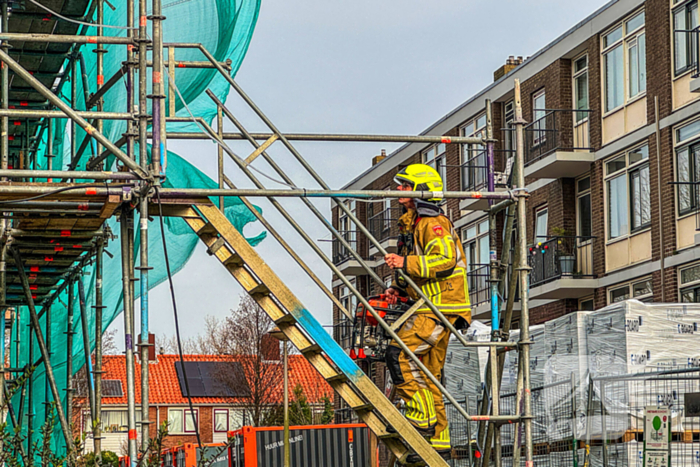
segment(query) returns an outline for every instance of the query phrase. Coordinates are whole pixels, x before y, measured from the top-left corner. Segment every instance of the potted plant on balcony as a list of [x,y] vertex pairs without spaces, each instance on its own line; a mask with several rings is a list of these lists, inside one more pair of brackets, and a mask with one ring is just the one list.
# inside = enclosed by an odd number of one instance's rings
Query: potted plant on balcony
[[574,239],[570,231],[560,227],[553,227],[551,230],[552,234],[556,237],[556,243],[555,250],[560,272],[562,276],[571,276],[574,272],[575,260],[576,258],[574,250]]

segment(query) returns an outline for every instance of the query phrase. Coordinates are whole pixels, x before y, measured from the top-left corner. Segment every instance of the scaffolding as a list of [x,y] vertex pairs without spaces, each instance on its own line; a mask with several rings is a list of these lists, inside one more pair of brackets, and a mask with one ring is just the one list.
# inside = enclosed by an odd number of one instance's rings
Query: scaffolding
[[[162,1],[125,1],[126,23],[106,25],[105,1],[99,0],[30,1],[26,6],[4,3],[1,34],[0,191],[2,241],[0,253],[0,307],[4,310],[3,333],[14,337],[10,360],[3,355],[1,373],[5,398],[11,385],[22,384],[9,410],[12,425],[27,432],[21,454],[25,466],[34,464],[35,427],[55,410],[70,465],[78,455],[73,442],[73,375],[83,365],[88,375],[87,393],[95,454],[101,453],[102,341],[106,275],[116,269],[124,314],[128,412],[128,454],[133,466],[147,447],[153,421],[149,419],[149,367],[142,364],[140,378],[135,374],[135,353],[139,350],[141,362],[148,362],[149,290],[154,284],[148,249],[161,230],[163,216],[188,226],[270,317],[400,462],[415,451],[429,466],[447,465],[323,328],[257,253],[228,214],[229,200],[236,200],[285,250],[318,287],[348,318],[352,315],[283,236],[248,199],[264,197],[446,397],[448,402],[466,421],[478,425],[478,439],[485,455],[473,465],[501,465],[501,425],[512,424],[525,435],[516,439],[514,466],[521,455],[530,467],[533,457],[529,362],[528,268],[525,236],[527,194],[524,181],[524,127],[519,82],[515,81],[515,163],[508,191],[495,191],[495,143],[490,102],[486,101],[487,129],[485,137],[318,134],[283,134],[234,80],[231,62],[219,59],[201,43],[164,42]],[[507,209],[504,237],[509,243],[517,229],[516,243],[504,248],[501,259],[492,250],[490,260],[492,340],[481,343],[468,342],[405,273],[403,277],[435,315],[465,346],[483,345],[492,350],[480,413],[469,413],[466,405],[454,399],[401,340],[278,199],[297,197],[378,285],[384,282],[309,198],[330,198],[382,256],[388,253],[343,201],[350,199],[403,198],[480,198],[489,200],[491,235],[496,235],[496,214]],[[332,190],[291,141],[379,142],[477,144],[486,147],[487,191],[427,192]],[[217,180],[207,188],[179,185],[169,177],[167,139],[208,140],[217,144]],[[179,70],[204,69],[225,80],[225,92],[205,91],[215,109],[216,127],[211,124],[212,116],[193,113],[176,84]],[[503,415],[498,398],[506,351],[520,351],[517,391],[511,414]],[[267,150],[274,144],[282,146],[319,186],[314,188],[298,187]],[[223,103],[231,88],[269,129],[267,133],[251,133]],[[70,132],[67,164],[56,164],[56,121],[68,119]],[[287,189],[267,189],[253,163],[263,159]],[[104,110],[110,90],[124,82],[127,100],[120,112]],[[253,184],[254,189],[237,188],[223,168],[228,157]],[[516,288],[520,290],[520,342],[509,342]],[[117,72],[104,79],[106,46],[119,55]],[[84,44],[95,44],[95,70],[90,70],[80,49]],[[232,150],[228,141],[246,140],[253,149],[245,158]],[[106,264],[106,247],[118,237],[119,263]],[[125,122],[126,131],[117,137],[107,132],[107,122]],[[58,354],[65,356],[63,385],[52,363]],[[52,68],[28,58],[52,50]],[[137,391],[141,396],[141,447],[137,444]],[[35,368],[43,368],[46,388],[40,392],[35,383]],[[176,55],[184,50],[199,54],[200,60],[176,61]],[[57,348],[55,329],[64,325],[65,348]],[[124,36],[104,35],[105,26],[125,29]],[[136,336],[135,299],[140,303],[140,336]],[[12,20],[40,19],[21,29]],[[74,345],[81,340],[83,358],[75,360]],[[45,33],[44,19],[62,26]],[[225,119],[236,127],[237,133],[224,132]],[[40,403],[47,405],[43,417],[33,409]],[[86,75],[94,71],[98,80],[91,86]],[[74,328],[74,310],[80,315],[80,329]],[[120,221],[117,233],[107,223],[113,219]],[[89,26],[97,24],[97,35],[87,35]],[[68,98],[63,93],[64,83],[71,83]],[[88,268],[93,276],[86,286],[84,278]],[[177,105],[187,113],[178,117]],[[515,274],[506,274],[511,263]],[[61,314],[51,307],[63,306]]]

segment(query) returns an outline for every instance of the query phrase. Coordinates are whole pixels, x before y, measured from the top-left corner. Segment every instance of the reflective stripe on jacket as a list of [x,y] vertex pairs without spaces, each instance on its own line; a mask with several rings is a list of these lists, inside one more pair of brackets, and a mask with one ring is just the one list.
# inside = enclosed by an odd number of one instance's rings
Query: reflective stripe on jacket
[[[471,309],[466,274],[466,263],[464,251],[453,226],[447,217],[441,214],[430,217],[418,217],[414,210],[401,217],[402,229],[413,225],[413,252],[399,252],[406,255],[405,270],[437,308],[444,314],[459,315],[469,323],[471,322]],[[405,290],[412,298],[417,299],[419,295],[409,287]],[[432,313],[429,307],[423,306],[416,313]]]

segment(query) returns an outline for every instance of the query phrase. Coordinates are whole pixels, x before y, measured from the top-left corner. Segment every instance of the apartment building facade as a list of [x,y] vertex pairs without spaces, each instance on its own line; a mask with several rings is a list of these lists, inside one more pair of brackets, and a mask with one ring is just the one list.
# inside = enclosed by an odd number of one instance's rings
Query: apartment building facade
[[[697,183],[700,179],[700,85],[695,77],[698,58],[697,29],[700,21],[698,0],[619,0],[610,2],[525,61],[512,60],[494,75],[502,77],[426,129],[424,135],[474,136],[485,130],[485,99],[493,101],[493,127],[497,129],[496,170],[508,176],[513,149],[513,81],[520,78],[524,116],[528,123],[525,133],[525,176],[529,193],[527,231],[530,277],[530,323],[539,324],[577,310],[593,310],[627,298],[659,302],[700,302],[700,239],[697,235],[700,200]],[[422,162],[435,166],[444,177],[447,190],[486,190],[486,158],[483,148],[454,145],[406,144],[385,158],[376,157],[373,166],[344,187],[348,189],[393,189],[392,175],[408,164]],[[499,215],[497,232],[489,232],[486,200],[448,200],[443,209],[456,226],[468,257],[470,296],[475,319],[489,319],[488,252],[493,246],[502,256],[503,214]],[[394,199],[378,203],[346,202],[386,249],[396,249],[396,224],[401,209]],[[392,275],[375,249],[335,207],[332,221],[387,285]],[[365,296],[378,293],[381,289],[340,244],[334,244],[333,260]],[[349,345],[349,328],[338,308],[334,308],[335,339],[343,345]],[[333,277],[333,292],[350,310],[357,302],[337,277]],[[384,385],[383,368],[367,368]]]

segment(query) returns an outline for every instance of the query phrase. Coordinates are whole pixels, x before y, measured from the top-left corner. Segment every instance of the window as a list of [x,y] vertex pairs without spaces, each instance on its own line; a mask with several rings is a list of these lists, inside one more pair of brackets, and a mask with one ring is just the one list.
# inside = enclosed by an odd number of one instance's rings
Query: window
[[700,264],[696,264],[680,271],[680,301],[686,303],[700,303]]
[[504,106],[504,134],[504,150],[509,152],[506,157],[511,157],[511,152],[515,151],[515,136],[513,123],[514,121],[514,101],[510,99]]
[[546,207],[538,210],[535,215],[535,236],[534,243],[544,242],[547,240],[548,234],[547,235],[548,230],[547,226],[548,220],[548,211]]
[[214,409],[214,432],[224,433],[238,429],[243,425],[243,416],[242,411],[238,411],[231,409]]
[[195,433],[198,419],[198,410],[194,409],[194,414],[188,409],[168,409],[168,420],[170,433]]
[[533,123],[534,137],[533,144],[536,145],[540,144],[546,141],[546,118],[545,120],[546,112],[546,97],[545,90],[543,89],[533,94]]
[[574,100],[575,110],[579,110],[581,112],[576,112],[575,119],[576,124],[583,122],[588,118],[589,103],[588,80],[588,58],[586,54],[574,61]]
[[[392,224],[391,213],[391,198],[385,198],[383,201],[383,213],[382,230],[385,231],[390,229]],[[391,186],[385,190],[391,190]]]
[[690,31],[698,27],[698,4],[697,0],[692,0],[684,3],[673,11],[674,43],[674,67],[675,75],[678,76],[689,70],[697,56],[696,44],[692,35],[684,31]]
[[[487,181],[487,160],[485,146],[481,144],[462,144],[461,167],[462,189],[466,191],[471,191],[478,190],[484,187]],[[461,135],[465,137],[486,137],[486,115],[482,114],[462,127],[460,131]]]
[[577,236],[584,237],[590,237],[592,234],[591,209],[590,176],[585,177],[577,180],[577,232]]
[[489,263],[489,222],[487,220],[472,224],[462,229],[462,241],[467,261],[467,270],[470,271]]
[[678,213],[681,216],[698,210],[699,201],[698,196],[698,187],[694,183],[700,181],[700,121],[695,121],[680,128],[675,131],[676,143],[676,173],[677,181],[683,183],[677,185]]
[[[357,296],[351,292],[349,287],[345,285],[340,285],[340,302],[350,313],[354,313],[355,309],[357,306]],[[357,278],[353,277],[348,279],[348,281],[353,287],[357,287]]]
[[612,159],[605,163],[607,201],[608,239],[615,239],[648,227],[651,222],[650,189],[648,154],[648,146],[644,145]]
[[439,173],[445,185],[447,184],[446,173],[446,145],[442,143],[432,146],[428,149],[423,151],[422,158],[423,163],[432,167]]
[[588,297],[579,299],[579,303],[578,310],[581,311],[594,311],[595,309],[594,303],[594,299],[591,295],[591,297]]
[[646,57],[645,14],[643,10],[619,24],[602,36],[604,75],[605,111],[609,112],[625,104],[626,100],[632,100],[646,91]]
[[620,302],[631,298],[645,302],[649,302],[653,301],[653,286],[651,276],[643,279],[635,281],[622,285],[614,286],[609,289],[609,304]]
[[392,285],[393,281],[393,275],[389,275],[384,278],[384,285],[388,288]]
[[[128,433],[128,412],[125,410],[102,410],[101,413],[102,416],[103,432],[110,433]],[[89,411],[84,413],[84,431],[92,431],[92,423]],[[141,411],[137,410],[135,413],[136,417],[136,426],[139,431],[141,427]]]

